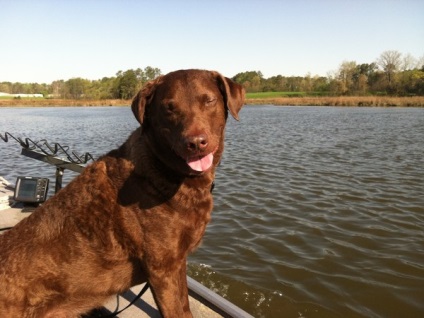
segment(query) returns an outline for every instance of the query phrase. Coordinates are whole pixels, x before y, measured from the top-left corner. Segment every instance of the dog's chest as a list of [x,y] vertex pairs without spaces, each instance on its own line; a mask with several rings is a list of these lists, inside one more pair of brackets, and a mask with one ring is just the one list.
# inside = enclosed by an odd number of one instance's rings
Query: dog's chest
[[180,240],[182,241],[183,245],[186,245],[189,251],[196,248],[204,234],[206,227],[210,220],[213,206],[212,196],[209,191],[197,190],[195,191],[188,191],[178,194],[169,202],[175,212],[176,221],[179,225]]

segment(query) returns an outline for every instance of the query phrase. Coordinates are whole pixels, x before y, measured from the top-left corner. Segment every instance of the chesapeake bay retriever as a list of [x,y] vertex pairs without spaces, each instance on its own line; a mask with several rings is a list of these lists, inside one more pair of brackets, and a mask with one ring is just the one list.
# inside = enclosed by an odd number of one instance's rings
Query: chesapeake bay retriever
[[135,284],[148,280],[160,312],[165,317],[191,317],[186,278],[186,258],[199,244],[209,221],[213,203],[211,191],[216,169],[224,149],[224,130],[228,112],[236,119],[244,101],[244,91],[241,86],[213,71],[193,70],[180,70],[160,77],[148,83],[132,101],[132,111],[141,126],[132,133],[123,145],[107,154],[89,166],[67,186],[9,231],[0,236],[0,317],[77,317],[101,305],[111,296],[125,291]]

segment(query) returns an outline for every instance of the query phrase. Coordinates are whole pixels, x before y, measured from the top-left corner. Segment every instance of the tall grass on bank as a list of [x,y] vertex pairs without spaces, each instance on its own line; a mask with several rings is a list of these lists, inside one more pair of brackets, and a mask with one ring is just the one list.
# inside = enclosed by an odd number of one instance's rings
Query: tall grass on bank
[[276,98],[295,97],[305,97],[307,93],[303,92],[248,92],[250,93],[246,93],[246,98],[253,99],[263,99]]
[[374,96],[347,96],[335,97],[331,96],[325,97],[326,96],[318,97],[279,97],[257,98],[252,98],[247,94],[246,103],[255,105],[266,104],[293,106],[350,106],[395,107],[424,107],[424,96],[402,97]]

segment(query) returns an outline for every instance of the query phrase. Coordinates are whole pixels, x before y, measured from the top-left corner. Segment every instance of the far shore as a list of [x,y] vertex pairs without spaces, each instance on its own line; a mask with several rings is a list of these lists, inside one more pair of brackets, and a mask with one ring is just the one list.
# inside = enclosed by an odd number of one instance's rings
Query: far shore
[[[303,97],[253,98],[247,98],[245,104],[252,105],[270,105],[293,106],[328,106],[371,107],[424,107],[424,96],[400,97],[376,96],[346,96],[334,97],[330,96],[326,97],[308,97]],[[83,107],[98,106],[131,106],[131,100],[110,99],[106,100],[62,99],[25,98],[24,98],[20,99],[0,99],[0,107],[63,107],[67,106],[74,107],[79,106]]]
[[73,107],[108,106],[127,106],[131,105],[131,100],[112,99],[102,100],[71,99],[55,99],[33,98],[22,98],[20,99],[0,99],[0,107],[68,107],[66,106]]

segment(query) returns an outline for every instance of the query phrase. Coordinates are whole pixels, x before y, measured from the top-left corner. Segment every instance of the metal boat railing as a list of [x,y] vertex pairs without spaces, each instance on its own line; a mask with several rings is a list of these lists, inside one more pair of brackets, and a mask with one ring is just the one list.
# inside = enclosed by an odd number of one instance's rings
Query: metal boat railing
[[82,155],[78,155],[75,151],[70,151],[68,146],[63,146],[58,143],[54,143],[50,144],[47,140],[43,139],[39,141],[34,141],[29,138],[16,137],[6,131],[3,136],[0,132],[0,137],[4,142],[8,142],[10,140],[14,140],[22,147],[21,154],[28,157],[48,163],[56,167],[56,173],[55,192],[59,191],[62,187],[62,179],[65,169],[68,169],[77,173],[81,173],[89,161],[94,161],[93,156],[87,152]]

